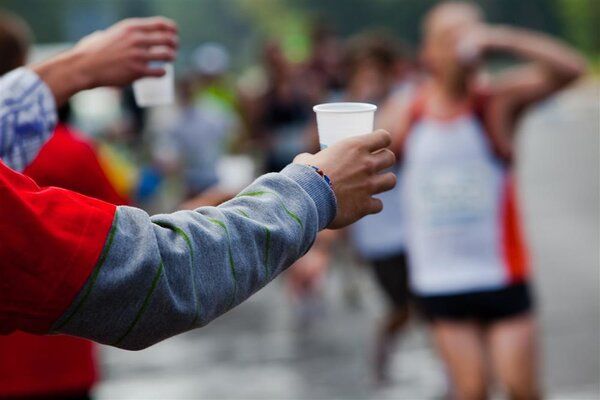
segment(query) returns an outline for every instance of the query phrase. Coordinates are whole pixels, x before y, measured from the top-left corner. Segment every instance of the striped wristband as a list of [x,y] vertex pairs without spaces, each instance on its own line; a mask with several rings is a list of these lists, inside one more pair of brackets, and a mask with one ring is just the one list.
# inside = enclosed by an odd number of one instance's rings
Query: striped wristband
[[315,170],[315,172],[319,174],[327,183],[333,189],[331,180],[328,175],[327,175],[319,168],[315,166],[311,165],[308,166]]

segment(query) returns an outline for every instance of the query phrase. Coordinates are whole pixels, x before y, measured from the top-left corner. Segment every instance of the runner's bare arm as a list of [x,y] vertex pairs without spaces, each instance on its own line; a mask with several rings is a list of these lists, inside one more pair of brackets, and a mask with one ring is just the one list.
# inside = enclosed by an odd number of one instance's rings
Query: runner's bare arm
[[409,130],[411,119],[411,102],[412,96],[406,93],[399,93],[388,98],[380,108],[377,114],[375,123],[377,128],[386,130],[391,133],[392,143],[389,148],[397,155],[401,154],[404,141]]
[[559,40],[544,34],[524,29],[501,26],[499,27],[486,27],[483,42],[484,50],[507,52],[527,61],[526,65],[512,68],[501,74],[491,87],[493,95],[514,109],[520,109],[549,96],[567,85],[585,73],[586,65],[584,58],[574,49]]

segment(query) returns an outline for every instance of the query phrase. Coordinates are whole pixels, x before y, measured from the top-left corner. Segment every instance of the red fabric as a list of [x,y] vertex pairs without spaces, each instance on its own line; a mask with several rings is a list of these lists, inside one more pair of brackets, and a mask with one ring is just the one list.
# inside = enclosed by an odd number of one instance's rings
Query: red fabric
[[42,333],[47,332],[52,324],[66,309],[85,282],[99,257],[114,217],[115,209],[114,205],[63,189],[52,187],[42,189],[31,179],[14,171],[0,163],[0,261],[0,333],[9,333],[16,329]]
[[[0,256],[4,261],[0,267],[0,333],[17,329],[25,329],[44,332],[70,303],[88,277],[100,254],[113,218],[115,209],[113,205],[55,188],[41,189],[29,179],[10,170],[0,163]],[[88,341],[66,336],[35,336],[20,331],[7,336],[0,336],[0,396],[45,395],[63,393],[84,392],[90,389],[97,379],[93,344]],[[65,125],[59,125],[54,135],[25,172],[36,180],[39,185],[57,185],[116,203],[124,202],[111,185],[98,163],[96,154],[92,146],[72,133]]]
[[32,164],[27,167],[24,174],[32,178],[39,186],[55,186],[75,191],[82,194],[100,199],[110,203],[120,205],[127,204],[128,200],[120,196],[108,179],[99,162],[97,154],[93,146],[78,132],[64,124],[59,124],[51,138],[42,149]]
[[503,221],[503,230],[502,234],[503,246],[503,252],[509,275],[509,279],[511,283],[517,283],[525,281],[528,276],[529,265],[528,264],[529,260],[520,222],[519,213],[514,182],[511,176],[509,176],[504,190],[503,213],[502,217]]
[[89,341],[62,335],[54,336],[38,336],[20,332],[16,332],[8,336],[0,337],[0,397],[11,396],[37,396],[66,393],[86,393],[96,381],[98,376],[95,364],[95,346]]

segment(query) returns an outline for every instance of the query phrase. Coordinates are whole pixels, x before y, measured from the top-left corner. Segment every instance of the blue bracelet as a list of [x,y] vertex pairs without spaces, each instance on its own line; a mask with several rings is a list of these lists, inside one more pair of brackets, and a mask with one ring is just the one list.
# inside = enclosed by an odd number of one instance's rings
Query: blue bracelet
[[331,180],[328,175],[327,175],[319,168],[315,166],[311,165],[308,165],[312,168],[324,179],[331,188],[333,188]]

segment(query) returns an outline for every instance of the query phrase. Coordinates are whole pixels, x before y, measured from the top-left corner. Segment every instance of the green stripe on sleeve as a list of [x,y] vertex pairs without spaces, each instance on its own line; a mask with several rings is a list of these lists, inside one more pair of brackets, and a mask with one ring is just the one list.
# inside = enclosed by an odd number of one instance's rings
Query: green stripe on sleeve
[[234,260],[232,254],[231,243],[229,233],[226,226],[224,222],[214,218],[208,218],[208,220],[215,225],[221,227],[225,231],[227,238],[228,253],[228,257],[229,263],[234,285],[233,293],[228,308],[232,306],[235,302],[237,296],[238,286]]
[[81,310],[88,299],[94,287],[100,271],[104,264],[112,246],[118,222],[118,210],[115,214],[114,219],[105,244],[96,266],[89,279],[89,283],[85,289],[82,297],[67,318],[54,329],[56,331],[61,329],[68,324],[77,313]]
[[301,228],[303,228],[303,224],[300,218],[293,212],[289,210],[286,206],[284,202],[278,194],[274,192],[268,191],[252,191],[250,192],[244,192],[237,195],[236,197],[260,197],[268,195],[271,195],[278,199],[279,202],[283,208],[286,213],[299,224]]
[[270,280],[271,273],[269,263],[269,257],[271,242],[270,244],[271,235],[271,231],[267,226],[262,223],[251,218],[244,210],[238,209],[237,211],[242,215],[247,218],[264,227],[266,236],[265,238],[264,255],[264,267],[265,277]]
[[135,327],[145,312],[149,304],[151,297],[155,290],[158,284],[159,279],[162,275],[164,268],[163,262],[161,261],[152,282],[150,287],[143,302],[134,319],[125,332],[113,345],[118,346],[131,332]]
[[271,236],[271,232],[269,228],[265,226],[266,235],[265,244],[264,255],[264,259],[265,275],[268,280],[271,276],[271,272],[269,264],[269,257],[271,242],[270,244]]
[[200,310],[201,306],[199,300],[199,296],[195,284],[195,256],[191,240],[187,234],[184,230],[169,222],[165,221],[153,221],[155,224],[167,229],[171,230],[184,239],[189,250],[190,256],[190,270],[192,291],[194,296],[194,302],[195,310],[194,317],[190,325],[190,326],[194,326],[200,317]]

